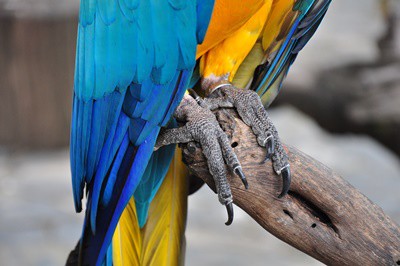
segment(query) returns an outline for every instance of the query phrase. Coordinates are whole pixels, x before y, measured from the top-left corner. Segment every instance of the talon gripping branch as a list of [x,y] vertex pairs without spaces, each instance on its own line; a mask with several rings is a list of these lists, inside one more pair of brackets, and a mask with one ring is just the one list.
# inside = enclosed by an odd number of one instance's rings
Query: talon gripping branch
[[[79,17],[71,140],[71,164],[73,191],[76,211],[81,212],[83,195],[87,197],[85,219],[82,235],[77,247],[79,265],[174,265],[182,263],[182,238],[185,227],[187,189],[185,168],[173,143],[196,141],[201,144],[216,184],[219,201],[227,207],[230,225],[233,218],[232,197],[225,173],[225,164],[240,177],[247,188],[247,181],[228,139],[221,129],[211,110],[221,107],[235,107],[244,122],[252,127],[260,145],[267,148],[267,159],[271,159],[276,173],[283,176],[284,187],[281,196],[288,192],[290,181],[290,167],[276,131],[265,110],[278,93],[284,78],[297,55],[314,33],[326,12],[330,0],[120,0],[81,0]],[[205,91],[206,98],[194,100],[184,92],[189,88]],[[177,121],[184,125],[177,128]]]

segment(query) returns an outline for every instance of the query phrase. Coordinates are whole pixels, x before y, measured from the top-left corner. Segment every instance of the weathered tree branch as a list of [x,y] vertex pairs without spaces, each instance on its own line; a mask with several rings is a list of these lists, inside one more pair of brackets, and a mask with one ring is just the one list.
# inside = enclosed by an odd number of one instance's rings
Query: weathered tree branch
[[[232,144],[240,161],[249,183],[249,189],[245,190],[240,180],[237,176],[229,174],[228,179],[231,185],[234,202],[246,212],[264,228],[277,237],[322,262],[331,265],[400,265],[400,228],[381,209],[339,176],[322,164],[292,147],[287,146],[293,177],[290,194],[282,199],[276,198],[281,190],[281,179],[273,171],[270,162],[261,163],[265,156],[265,149],[260,147],[251,131],[237,116],[233,110],[221,110],[216,113],[224,129],[232,138]],[[182,145],[185,162],[194,174],[204,180],[211,188],[215,189],[212,178],[208,172],[205,159],[200,148],[195,148]]]

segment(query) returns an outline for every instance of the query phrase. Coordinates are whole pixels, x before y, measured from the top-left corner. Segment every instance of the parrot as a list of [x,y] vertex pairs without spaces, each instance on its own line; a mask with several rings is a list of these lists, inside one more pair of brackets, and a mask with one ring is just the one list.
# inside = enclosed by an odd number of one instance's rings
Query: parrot
[[85,0],[81,0],[77,35],[70,146],[70,155],[73,197],[76,212],[81,212],[85,203],[85,213],[81,236],[75,249],[74,265],[180,265],[184,263],[184,234],[186,223],[189,174],[183,162],[177,143],[199,142],[208,163],[208,168],[215,181],[219,201],[226,207],[228,214],[227,226],[233,222],[232,194],[226,176],[226,168],[232,170],[248,188],[247,180],[228,138],[222,130],[212,111],[220,107],[235,108],[243,121],[252,128],[259,144],[267,150],[266,160],[271,160],[275,172],[283,178],[283,188],[280,197],[285,196],[289,189],[291,176],[288,158],[274,126],[265,109],[270,105],[280,90],[283,81],[298,54],[314,34],[326,13],[332,0]]

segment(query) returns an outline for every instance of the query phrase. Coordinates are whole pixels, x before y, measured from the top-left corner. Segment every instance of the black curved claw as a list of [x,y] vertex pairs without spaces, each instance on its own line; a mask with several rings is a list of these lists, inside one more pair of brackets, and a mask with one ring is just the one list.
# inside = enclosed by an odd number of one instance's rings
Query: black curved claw
[[248,189],[248,183],[246,178],[243,172],[241,167],[236,167],[234,171],[241,179],[243,184],[244,184],[245,188]]
[[233,207],[233,206],[232,202],[230,202],[225,205],[227,210],[228,216],[228,221],[224,224],[228,226],[232,224],[234,216]]
[[266,158],[264,159],[263,163],[271,159],[272,154],[274,153],[275,147],[275,143],[273,135],[269,135],[266,140],[265,146],[267,150]]
[[290,187],[291,181],[291,174],[290,167],[288,164],[281,172],[281,174],[283,182],[282,191],[278,198],[281,198],[285,196],[288,192]]

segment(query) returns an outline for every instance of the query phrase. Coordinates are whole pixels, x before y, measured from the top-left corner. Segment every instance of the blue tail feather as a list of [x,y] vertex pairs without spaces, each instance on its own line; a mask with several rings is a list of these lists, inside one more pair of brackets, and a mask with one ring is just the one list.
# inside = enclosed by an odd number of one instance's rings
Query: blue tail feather
[[110,133],[104,145],[101,153],[99,162],[99,166],[95,175],[92,193],[92,203],[90,217],[91,227],[94,233],[96,230],[96,219],[98,207],[98,202],[100,198],[101,189],[103,184],[104,179],[108,171],[115,154],[121,143],[123,138],[128,130],[129,122],[129,118],[121,112],[115,132]]
[[[115,227],[126,205],[135,192],[144,173],[160,128],[168,123],[185,90],[194,64],[197,41],[203,38],[211,15],[213,0],[183,1],[179,0],[161,1],[120,0],[114,1],[102,0],[81,0],[81,10],[78,29],[77,54],[76,60],[74,113],[71,138],[71,161],[76,209],[81,210],[81,202],[85,185],[88,195],[84,229],[81,241],[81,264],[109,265],[112,251],[109,247]],[[150,189],[137,189],[142,192],[139,210],[142,223],[146,220],[148,207],[163,179],[174,151],[173,148],[165,148],[165,158],[158,154],[149,168],[150,173],[144,177]]]
[[117,177],[118,171],[121,165],[124,156],[129,144],[129,140],[128,133],[126,133],[113,163],[110,171],[106,186],[103,193],[102,200],[102,205],[106,207],[110,200],[112,195],[112,191]]
[[[157,127],[149,135],[143,143],[139,146],[129,145],[126,151],[119,170],[112,192],[113,196],[106,207],[98,209],[98,215],[103,218],[97,220],[97,226],[96,234],[93,235],[90,223],[86,221],[84,233],[82,238],[83,254],[83,264],[87,264],[92,265],[95,260],[97,265],[100,265],[104,259],[108,248],[111,242],[113,234],[119,218],[138,185],[153,151],[154,144],[159,131]],[[93,200],[90,191],[89,196],[90,203],[93,204]]]
[[149,206],[154,197],[162,183],[166,174],[168,170],[174,154],[175,149],[175,145],[170,145],[161,148],[155,152],[153,154],[148,164],[145,172],[142,177],[141,181],[136,190],[134,194],[135,201],[136,205],[138,218],[140,227],[143,227],[147,219],[148,211]]

